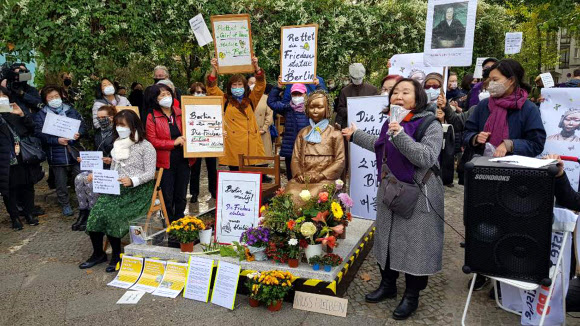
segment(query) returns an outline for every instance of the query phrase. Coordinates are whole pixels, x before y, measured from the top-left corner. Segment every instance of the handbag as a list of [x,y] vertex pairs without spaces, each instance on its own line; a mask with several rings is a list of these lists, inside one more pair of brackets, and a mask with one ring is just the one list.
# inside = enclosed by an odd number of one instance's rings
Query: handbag
[[388,168],[386,163],[386,159],[384,159],[382,167],[382,173],[384,176],[381,180],[380,186],[383,191],[383,195],[382,202],[396,215],[406,219],[411,217],[416,206],[421,191],[418,185],[404,182],[397,179]]
[[279,133],[277,129],[274,124],[273,124],[269,126],[269,131],[272,139],[279,137]]
[[22,138],[20,142],[20,151],[22,155],[22,161],[26,164],[32,165],[36,164],[40,164],[46,160],[46,154],[43,149],[41,141],[37,137],[31,136],[27,136],[29,137]]

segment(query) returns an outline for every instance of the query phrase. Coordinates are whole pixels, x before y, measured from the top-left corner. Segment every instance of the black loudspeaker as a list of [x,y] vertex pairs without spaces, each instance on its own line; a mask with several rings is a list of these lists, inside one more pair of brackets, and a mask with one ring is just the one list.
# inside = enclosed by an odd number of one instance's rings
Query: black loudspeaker
[[503,163],[491,162],[489,157],[476,157],[465,165],[464,221],[466,233],[464,273],[473,272],[550,286],[549,271],[551,264],[550,258],[554,200],[554,182],[558,169],[554,164],[538,169],[529,168]]

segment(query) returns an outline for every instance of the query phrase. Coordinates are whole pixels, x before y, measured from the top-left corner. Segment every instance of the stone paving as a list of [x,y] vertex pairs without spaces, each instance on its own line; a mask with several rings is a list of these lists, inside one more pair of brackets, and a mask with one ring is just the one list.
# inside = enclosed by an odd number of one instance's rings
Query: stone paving
[[[99,265],[89,270],[79,270],[77,266],[91,254],[89,239],[84,233],[69,231],[74,219],[63,217],[56,203],[56,197],[47,190],[43,180],[37,187],[37,203],[46,209],[48,214],[40,218],[40,225],[35,227],[25,226],[23,231],[15,232],[10,229],[6,213],[2,204],[0,214],[5,218],[0,221],[0,318],[0,325],[119,325],[123,324],[158,325],[336,325],[460,325],[467,292],[466,285],[470,277],[460,272],[463,261],[463,249],[458,246],[462,238],[446,226],[443,271],[430,279],[428,287],[422,294],[418,311],[407,321],[395,321],[390,316],[399,301],[404,288],[404,277],[399,278],[399,297],[377,304],[369,304],[364,301],[364,295],[377,287],[380,280],[376,263],[372,253],[368,256],[348,290],[345,297],[349,299],[348,318],[334,317],[292,309],[291,304],[285,302],[280,312],[272,313],[263,308],[249,308],[246,297],[239,295],[237,309],[231,311],[209,304],[197,302],[180,297],[173,299],[145,295],[137,305],[127,306],[115,305],[125,290],[105,286],[115,276],[104,272],[105,265]],[[488,288],[474,294],[468,318],[468,325],[519,325],[519,316],[507,313],[496,307],[494,302],[488,298]],[[445,219],[462,233],[463,187],[456,185],[452,188],[445,188]],[[202,182],[201,188],[200,203],[190,205],[189,209],[193,212],[206,209],[210,204],[202,199],[207,199],[207,184]],[[578,321],[569,317],[567,325],[580,325]]]

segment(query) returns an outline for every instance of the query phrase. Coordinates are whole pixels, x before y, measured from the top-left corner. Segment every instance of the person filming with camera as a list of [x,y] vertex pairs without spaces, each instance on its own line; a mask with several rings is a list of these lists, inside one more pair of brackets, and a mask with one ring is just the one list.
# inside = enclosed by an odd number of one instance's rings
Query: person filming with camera
[[23,63],[16,63],[9,66],[5,65],[2,68],[0,72],[0,86],[4,87],[11,93],[15,103],[22,109],[25,114],[36,113],[42,106],[42,101],[39,92],[35,87],[28,85],[28,81],[31,80],[31,74],[30,72]]

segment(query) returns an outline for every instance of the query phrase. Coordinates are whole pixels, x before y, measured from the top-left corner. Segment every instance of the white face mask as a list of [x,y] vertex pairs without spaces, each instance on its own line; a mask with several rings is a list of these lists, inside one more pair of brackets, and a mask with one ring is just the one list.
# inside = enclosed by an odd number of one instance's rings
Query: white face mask
[[114,86],[106,86],[103,90],[103,94],[108,96],[109,95],[113,95],[115,93],[115,89]]
[[126,127],[118,126],[117,125],[116,130],[118,134],[120,139],[124,139],[129,137],[131,132],[130,128]]
[[207,95],[206,94],[200,93],[195,93],[194,96],[198,97],[202,97]]
[[478,96],[479,100],[481,101],[490,97],[490,93],[487,91],[481,91]]
[[60,98],[57,98],[50,100],[48,103],[49,106],[55,109],[58,108],[60,108],[62,105],[62,100]]
[[438,96],[440,95],[440,91],[439,89],[429,88],[430,89],[426,89],[425,91],[427,95],[429,102],[433,102],[433,101],[437,100]]
[[171,106],[173,103],[172,97],[168,96],[165,96],[167,97],[163,97],[159,102],[159,105],[162,107],[167,108],[171,107]]
[[250,90],[253,90],[255,86],[255,84],[251,84],[253,85],[249,85]]
[[8,97],[0,97],[0,106],[9,106],[10,102]]
[[383,92],[380,94],[384,96],[385,95],[387,95],[388,97],[389,93],[388,91],[387,91]]
[[292,97],[292,103],[296,105],[298,105],[303,104],[305,100],[303,96],[296,96]]

